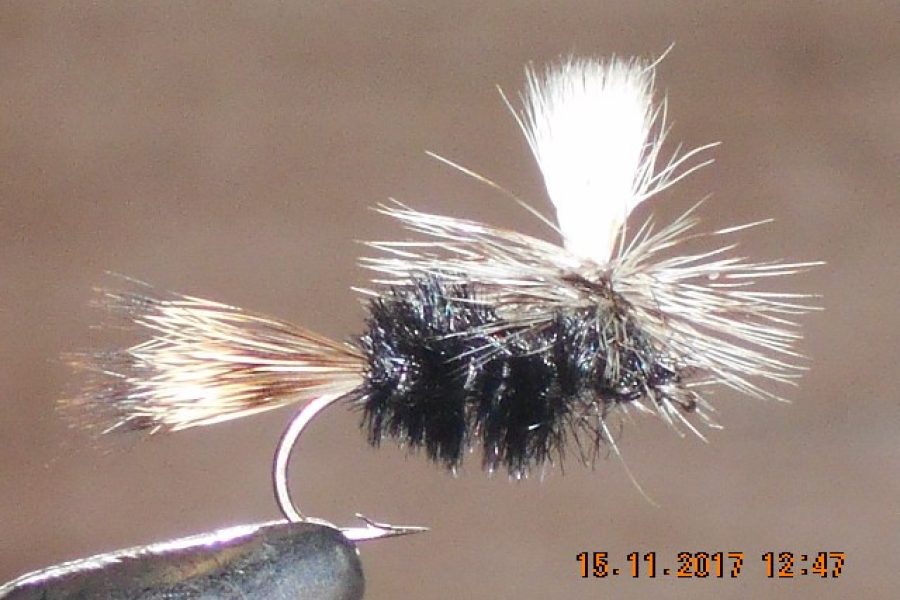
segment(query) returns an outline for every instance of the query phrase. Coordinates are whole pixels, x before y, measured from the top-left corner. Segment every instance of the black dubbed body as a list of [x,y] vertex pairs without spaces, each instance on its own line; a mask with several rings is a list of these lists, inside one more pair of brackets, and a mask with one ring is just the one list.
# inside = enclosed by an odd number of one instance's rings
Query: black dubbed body
[[410,285],[393,288],[370,302],[367,330],[358,343],[369,361],[364,385],[351,395],[352,402],[363,410],[362,424],[372,444],[378,446],[384,438],[393,438],[413,450],[424,448],[429,458],[452,469],[462,463],[466,450],[478,444],[483,448],[483,468],[490,470],[503,466],[514,476],[524,475],[532,468],[562,456],[568,439],[574,438],[584,460],[593,457],[603,436],[602,419],[612,406],[646,397],[657,397],[680,378],[614,301],[606,308],[559,310],[550,324],[538,329],[496,329],[504,324],[491,304],[481,301],[472,286],[446,283],[436,276],[415,279]]

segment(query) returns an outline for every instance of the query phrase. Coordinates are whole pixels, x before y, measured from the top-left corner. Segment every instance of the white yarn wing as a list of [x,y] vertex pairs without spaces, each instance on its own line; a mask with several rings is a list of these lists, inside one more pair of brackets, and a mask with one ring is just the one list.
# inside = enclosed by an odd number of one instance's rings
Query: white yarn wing
[[643,200],[685,175],[673,176],[682,161],[703,148],[671,160],[659,172],[655,172],[655,164],[664,136],[664,104],[653,105],[654,66],[637,60],[614,59],[608,62],[586,59],[570,59],[549,67],[541,75],[530,69],[526,70],[527,86],[523,95],[524,107],[519,121],[543,175],[548,194],[555,207],[565,247],[572,253],[604,266],[613,255],[616,241],[629,213]]

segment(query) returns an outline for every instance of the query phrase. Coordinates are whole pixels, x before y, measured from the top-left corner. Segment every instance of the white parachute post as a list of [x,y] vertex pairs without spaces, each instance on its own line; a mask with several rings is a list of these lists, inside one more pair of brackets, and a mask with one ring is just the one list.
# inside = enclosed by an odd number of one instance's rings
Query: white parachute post
[[613,256],[617,239],[630,212],[644,200],[706,163],[696,165],[675,176],[683,161],[709,146],[702,147],[678,157],[673,156],[663,168],[657,170],[657,160],[665,135],[665,100],[654,104],[654,64],[635,59],[597,60],[569,58],[538,72],[531,67],[526,69],[526,87],[522,97],[524,108],[516,116],[541,170],[549,197],[554,205],[566,249],[580,257],[604,266]]

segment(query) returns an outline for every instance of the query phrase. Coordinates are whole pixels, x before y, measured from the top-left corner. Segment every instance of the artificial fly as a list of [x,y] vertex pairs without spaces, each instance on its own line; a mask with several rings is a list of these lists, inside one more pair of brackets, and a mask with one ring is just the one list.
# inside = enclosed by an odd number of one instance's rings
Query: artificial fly
[[759,289],[760,281],[795,274],[819,263],[754,262],[734,255],[732,241],[696,253],[685,248],[692,240],[724,238],[765,221],[698,234],[698,204],[670,223],[659,226],[650,219],[631,234],[625,224],[633,209],[710,161],[694,161],[709,145],[662,160],[660,154],[667,133],[666,102],[654,100],[654,63],[619,59],[605,61],[569,58],[540,72],[528,67],[521,109],[512,111],[538,163],[556,213],[555,222],[542,217],[562,238],[558,244],[471,220],[425,213],[395,202],[377,208],[416,235],[412,241],[369,242],[377,256],[362,261],[374,274],[364,332],[350,343],[338,343],[294,325],[197,297],[159,293],[138,282],[127,290],[104,290],[101,301],[149,334],[145,341],[119,352],[82,354],[73,361],[93,379],[83,394],[64,403],[108,430],[173,431],[208,425],[293,404],[302,407],[282,438],[274,462],[276,496],[282,511],[290,521],[307,520],[289,496],[287,475],[291,451],[309,422],[326,407],[341,402],[361,412],[361,427],[374,447],[389,438],[454,471],[471,448],[480,447],[485,470],[505,469],[515,478],[561,460],[568,450],[590,464],[604,446],[616,447],[609,428],[610,417],[632,410],[656,414],[679,431],[684,427],[702,436],[695,420],[711,424],[708,389],[720,385],[759,398],[780,398],[766,384],[793,384],[805,368],[794,346],[801,336],[794,317],[814,309],[803,295]]

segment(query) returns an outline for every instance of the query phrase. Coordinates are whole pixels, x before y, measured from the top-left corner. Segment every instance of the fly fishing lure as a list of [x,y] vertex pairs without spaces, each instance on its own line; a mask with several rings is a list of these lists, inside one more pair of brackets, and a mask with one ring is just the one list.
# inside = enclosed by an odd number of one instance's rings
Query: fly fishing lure
[[[540,71],[527,68],[522,110],[511,109],[540,167],[557,220],[541,219],[561,235],[561,245],[470,220],[419,212],[395,202],[377,208],[417,235],[413,241],[370,242],[379,255],[362,261],[374,273],[365,332],[350,343],[338,343],[288,323],[201,298],[156,292],[147,287],[102,292],[105,303],[150,334],[144,342],[114,353],[82,355],[76,363],[94,375],[92,386],[68,405],[106,413],[109,430],[172,431],[207,425],[289,405],[303,407],[282,438],[275,460],[276,493],[283,512],[290,520],[304,520],[286,490],[290,452],[309,421],[324,408],[340,400],[362,412],[361,424],[373,446],[391,438],[454,470],[471,448],[480,446],[486,470],[504,468],[515,477],[560,460],[569,448],[589,462],[606,443],[615,448],[608,424],[610,416],[632,410],[657,414],[678,430],[683,426],[702,436],[688,415],[710,423],[706,389],[717,384],[760,398],[779,398],[766,383],[793,383],[803,369],[794,346],[800,336],[794,317],[814,308],[803,303],[803,295],[757,289],[758,280],[794,274],[818,263],[755,262],[733,255],[734,242],[701,251],[684,250],[689,241],[730,235],[765,221],[698,234],[697,205],[661,228],[650,219],[631,234],[625,226],[632,209],[711,161],[690,162],[710,145],[659,159],[667,132],[665,100],[654,101],[654,63],[619,59],[604,61],[572,58]],[[459,166],[441,159],[497,188],[495,184]]]

